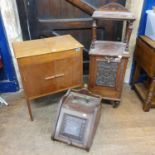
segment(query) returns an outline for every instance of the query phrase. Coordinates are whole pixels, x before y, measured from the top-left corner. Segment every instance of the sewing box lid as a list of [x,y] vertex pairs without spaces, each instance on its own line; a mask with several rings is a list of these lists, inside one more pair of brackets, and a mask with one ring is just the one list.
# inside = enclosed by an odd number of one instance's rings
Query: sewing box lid
[[47,54],[51,53],[67,51],[67,50],[71,50],[76,49],[83,48],[83,45],[80,43],[70,35],[62,35],[64,36],[59,36],[46,38],[33,40],[17,42],[13,43],[13,47],[15,55],[16,58],[20,58],[32,56]]

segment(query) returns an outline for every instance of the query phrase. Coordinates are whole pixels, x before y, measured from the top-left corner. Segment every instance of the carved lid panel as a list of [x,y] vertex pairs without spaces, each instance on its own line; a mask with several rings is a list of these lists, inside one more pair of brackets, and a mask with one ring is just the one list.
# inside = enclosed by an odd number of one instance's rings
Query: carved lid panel
[[61,36],[52,37],[46,38],[33,40],[17,42],[13,43],[13,46],[16,58],[20,58],[33,56],[46,54],[50,53],[61,52],[78,48],[83,48],[83,45],[81,44],[75,39],[70,35],[63,35]]

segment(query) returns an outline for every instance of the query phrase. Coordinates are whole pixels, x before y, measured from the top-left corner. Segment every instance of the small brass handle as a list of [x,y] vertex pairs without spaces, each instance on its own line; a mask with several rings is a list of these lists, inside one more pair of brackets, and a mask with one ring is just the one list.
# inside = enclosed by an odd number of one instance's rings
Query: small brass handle
[[66,74],[57,74],[52,76],[46,77],[45,76],[45,80],[49,80],[61,77],[65,75]]
[[120,62],[122,58],[122,56],[112,57],[107,56],[101,60],[107,62],[109,63],[114,62]]
[[62,77],[66,74],[58,74],[54,76],[57,78]]
[[54,76],[45,77],[45,80],[50,80],[55,78],[55,74]]

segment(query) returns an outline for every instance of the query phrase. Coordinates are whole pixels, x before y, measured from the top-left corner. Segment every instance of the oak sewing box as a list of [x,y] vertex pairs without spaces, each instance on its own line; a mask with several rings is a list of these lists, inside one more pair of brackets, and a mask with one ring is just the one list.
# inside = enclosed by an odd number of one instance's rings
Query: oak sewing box
[[27,100],[27,104],[31,120],[33,120],[31,109],[30,101],[39,97],[51,94],[72,88],[79,87],[83,85],[83,45],[82,45],[70,35],[63,35],[65,36],[60,36],[47,38],[43,39],[33,40],[21,42],[17,42],[13,44],[15,55],[17,59],[22,79],[23,86],[25,94]]

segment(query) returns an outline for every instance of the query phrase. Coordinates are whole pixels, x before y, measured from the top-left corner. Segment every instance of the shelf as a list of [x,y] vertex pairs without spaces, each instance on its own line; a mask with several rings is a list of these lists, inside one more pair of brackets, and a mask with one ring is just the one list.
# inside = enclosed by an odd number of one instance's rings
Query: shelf
[[[139,84],[135,84],[135,89],[138,94],[139,95],[143,102],[145,102],[148,91],[148,90],[143,83],[137,83]],[[155,95],[152,101],[151,106],[153,109],[155,106]]]
[[123,6],[117,3],[110,3],[101,7],[95,11],[94,12],[92,17],[95,19],[113,20],[135,20],[135,18],[133,14],[127,9]]
[[129,57],[129,53],[125,51],[126,47],[126,43],[113,41],[100,41],[98,40],[93,43],[94,45],[92,49],[91,47],[89,54],[92,55],[96,55],[111,56],[120,56]]

